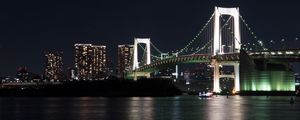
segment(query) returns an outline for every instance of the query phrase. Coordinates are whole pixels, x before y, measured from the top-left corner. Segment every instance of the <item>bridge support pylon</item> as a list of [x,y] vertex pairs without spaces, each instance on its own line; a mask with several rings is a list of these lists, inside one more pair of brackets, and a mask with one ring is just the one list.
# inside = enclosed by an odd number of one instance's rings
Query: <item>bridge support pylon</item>
[[150,46],[150,38],[135,38],[134,41],[134,49],[133,64],[133,70],[135,70],[139,68],[138,55],[138,44],[142,43],[145,44],[146,44],[146,63],[145,63],[146,65],[151,63],[151,59]]
[[225,15],[229,15],[233,17],[234,23],[234,43],[233,52],[238,53],[240,49],[241,38],[240,29],[240,23],[239,18],[240,20],[239,8],[231,8],[215,7],[214,25],[213,48],[212,54],[215,55],[219,54],[223,54],[224,52],[222,48],[222,38],[220,32],[221,28],[220,27],[220,16]]
[[240,69],[239,65],[241,64],[239,63],[234,63],[234,92],[239,92],[240,90],[240,76],[239,73],[240,75],[239,70],[240,72],[239,68]]
[[[221,91],[220,86],[220,78],[225,77],[229,77],[234,79],[234,88],[232,92],[235,93],[239,92],[240,90],[240,74],[239,76],[240,66],[239,68],[240,63],[237,61],[231,61],[221,62],[216,60],[218,59],[213,58],[211,61],[211,66],[214,68],[213,73],[213,92],[218,93],[222,92]],[[233,66],[234,68],[234,72],[232,75],[228,74],[230,75],[222,74],[220,72],[220,67],[225,65],[226,66]]]
[[220,77],[220,72],[219,67],[220,69],[220,63],[217,62],[217,59],[212,59],[211,64],[214,70],[213,73],[213,92],[218,93],[220,93],[220,86],[219,88],[220,84],[219,86],[220,81],[219,83]]

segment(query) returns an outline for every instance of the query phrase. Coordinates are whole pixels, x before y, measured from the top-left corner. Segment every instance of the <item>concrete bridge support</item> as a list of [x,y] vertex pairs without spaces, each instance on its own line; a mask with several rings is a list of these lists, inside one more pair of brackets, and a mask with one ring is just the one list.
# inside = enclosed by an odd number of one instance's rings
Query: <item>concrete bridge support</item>
[[233,66],[234,68],[234,72],[233,76],[234,80],[234,91],[232,92],[239,92],[240,90],[240,75],[239,70],[240,72],[239,67],[240,63],[237,61],[232,61],[220,62],[216,60],[218,59],[212,59],[211,64],[211,65],[214,69],[213,74],[213,92],[218,93],[222,92],[221,91],[220,86],[220,78],[222,77],[231,76],[233,75],[224,75],[220,74],[220,67],[224,65],[229,66]]
[[212,60],[211,64],[214,70],[213,75],[213,92],[218,93],[220,93],[220,84],[219,86],[220,81],[219,83],[220,77],[220,68],[219,70],[220,66],[220,62],[219,64],[216,59],[212,59]]
[[239,92],[240,90],[240,69],[239,71],[240,67],[239,68],[240,64],[241,63],[234,63],[234,77],[235,75],[234,79],[235,89],[234,88],[235,91],[233,92]]

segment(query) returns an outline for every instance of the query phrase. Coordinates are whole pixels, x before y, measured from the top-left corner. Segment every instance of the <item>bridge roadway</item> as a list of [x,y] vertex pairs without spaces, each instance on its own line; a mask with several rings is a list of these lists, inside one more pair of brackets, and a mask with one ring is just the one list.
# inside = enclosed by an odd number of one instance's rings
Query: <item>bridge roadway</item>
[[[137,76],[149,76],[149,74],[153,72],[167,67],[176,65],[180,64],[193,63],[209,63],[214,59],[218,61],[219,62],[226,63],[226,62],[230,63],[235,62],[239,62],[239,53],[229,53],[227,54],[222,54],[214,56],[213,56],[209,54],[204,54],[186,55],[170,58],[165,59],[156,61],[150,64],[142,66],[139,68],[135,70],[128,73],[127,74],[128,77]],[[285,62],[300,62],[300,49],[291,49],[287,50],[282,50],[266,51],[262,51],[248,52],[248,55],[253,59],[264,59],[280,61]]]
[[279,50],[263,51],[259,51],[249,52],[248,55],[252,57],[254,59],[262,59],[275,60],[281,62],[300,62],[300,49],[288,49],[286,50]]
[[210,63],[211,61],[211,59],[217,59],[217,61],[224,61],[222,62],[231,61],[238,61],[239,59],[239,54],[236,53],[232,54],[226,54],[213,56],[209,54],[201,54],[189,55],[176,57],[160,60],[154,62],[148,65],[141,66],[140,68],[135,71],[153,72],[155,70],[159,70],[160,68],[164,68],[169,66],[178,64],[195,63]]

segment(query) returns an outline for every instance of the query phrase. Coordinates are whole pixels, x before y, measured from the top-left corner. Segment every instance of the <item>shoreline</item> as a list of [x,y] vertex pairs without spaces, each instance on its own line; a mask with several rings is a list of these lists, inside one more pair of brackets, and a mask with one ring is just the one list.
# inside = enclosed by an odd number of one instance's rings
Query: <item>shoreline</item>
[[65,82],[61,84],[44,85],[28,86],[15,86],[5,87],[0,89],[0,97],[4,96],[21,97],[44,97],[48,96],[59,97],[82,97],[86,96],[95,97],[131,97],[135,96],[152,97],[175,96],[180,95],[183,93],[173,84],[172,80],[166,79],[141,79],[136,81],[130,80],[115,80],[93,81],[81,81]]
[[[112,80],[94,81],[66,81],[61,84],[46,84],[36,83],[40,85],[8,86],[3,87],[1,84],[0,91],[0,97],[165,97],[178,96],[187,94],[192,95],[198,95],[198,92],[187,93],[177,88],[172,79],[140,79],[136,81],[131,80],[117,79],[110,79]],[[242,91],[237,94],[228,94],[229,95],[252,96],[300,96],[300,94],[298,94],[294,91]],[[227,94],[217,94],[218,95],[222,95],[227,96]]]

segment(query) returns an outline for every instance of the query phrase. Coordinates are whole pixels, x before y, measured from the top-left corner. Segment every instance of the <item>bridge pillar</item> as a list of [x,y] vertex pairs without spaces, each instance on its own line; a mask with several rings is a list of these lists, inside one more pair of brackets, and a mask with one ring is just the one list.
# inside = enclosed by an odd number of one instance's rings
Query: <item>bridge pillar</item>
[[[178,65],[176,63],[175,70],[175,75],[176,73],[175,78],[178,79]],[[178,57],[178,51],[176,54],[175,52],[175,56]]]
[[146,44],[146,51],[147,49],[146,54],[146,64],[150,64],[151,62],[151,58],[150,54],[151,56],[150,49],[150,38],[135,38],[134,43],[134,49],[133,64],[133,70],[135,70],[139,68],[138,55],[138,44],[142,43],[145,44]]
[[220,17],[220,13],[218,11],[218,7],[215,7],[215,11],[214,22],[214,31],[213,35],[214,33],[213,44],[213,49],[212,53],[213,51],[212,55],[218,55],[216,54],[221,52],[220,49],[221,44],[220,41],[221,43],[220,34],[220,19],[219,21]]
[[[213,92],[218,93],[222,92],[221,91],[220,86],[220,78],[223,77],[230,77],[234,79],[234,91],[232,92],[239,92],[240,90],[240,75],[239,71],[240,67],[239,68],[240,63],[236,61],[231,61],[223,62],[225,61],[221,62],[216,60],[218,59],[212,59],[211,63],[211,67],[212,65],[214,69],[213,72]],[[220,66],[225,66],[223,65],[228,66],[233,66],[234,68],[234,75],[226,75],[226,74],[224,75],[220,73]]]
[[217,59],[212,59],[211,65],[212,65],[214,69],[213,80],[213,92],[218,93],[220,92],[220,87],[219,82],[220,76],[220,72],[219,67],[220,69],[220,63],[217,62]]
[[235,63],[234,66],[234,77],[235,75],[234,80],[234,85],[235,87],[234,88],[235,92],[239,92],[240,90],[240,77],[239,72],[240,66],[239,68],[240,63]]

